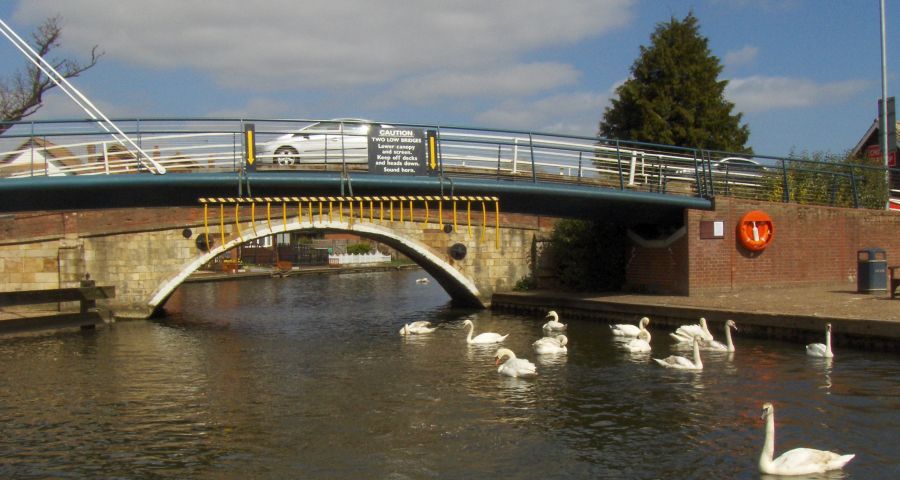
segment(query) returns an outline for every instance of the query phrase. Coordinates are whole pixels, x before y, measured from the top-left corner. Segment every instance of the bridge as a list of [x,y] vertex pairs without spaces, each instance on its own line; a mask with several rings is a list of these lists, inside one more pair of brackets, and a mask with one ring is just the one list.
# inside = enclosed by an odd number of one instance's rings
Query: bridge
[[[743,155],[595,138],[513,131],[345,120],[335,121],[188,118],[115,120],[134,145],[91,121],[18,122],[0,138],[1,231],[0,270],[5,290],[73,287],[86,272],[100,283],[114,285],[118,295],[108,304],[118,316],[148,317],[187,276],[210,259],[253,239],[275,234],[302,231],[351,232],[392,246],[424,267],[460,303],[485,306],[494,291],[510,290],[516,281],[532,274],[536,239],[546,236],[556,218],[589,218],[623,225],[634,244],[628,272],[630,284],[638,288],[685,292],[702,286],[691,275],[694,236],[684,236],[707,221],[732,225],[735,206],[821,204],[844,208],[864,207],[873,191],[886,188],[883,168],[818,163],[801,159]],[[386,128],[415,133],[425,146],[415,170],[402,175],[379,168],[372,151],[377,133]],[[686,250],[658,265],[653,258],[674,248]],[[847,265],[817,280],[846,278]],[[889,230],[881,246],[894,248]],[[731,228],[716,238],[732,236]]]

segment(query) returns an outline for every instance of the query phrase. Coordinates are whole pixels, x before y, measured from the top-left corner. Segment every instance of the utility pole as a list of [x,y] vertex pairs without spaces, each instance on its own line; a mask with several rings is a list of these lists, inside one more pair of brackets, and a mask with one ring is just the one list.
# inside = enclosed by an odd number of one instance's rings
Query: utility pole
[[[888,136],[887,119],[888,115],[887,104],[887,86],[886,63],[886,37],[885,14],[885,4],[884,0],[880,0],[881,48],[881,78],[882,88],[880,128],[881,132],[881,145],[883,165],[885,170],[885,179],[887,196],[885,209],[890,209],[890,173],[888,160],[890,145],[888,142]],[[896,138],[891,140],[896,143]]]

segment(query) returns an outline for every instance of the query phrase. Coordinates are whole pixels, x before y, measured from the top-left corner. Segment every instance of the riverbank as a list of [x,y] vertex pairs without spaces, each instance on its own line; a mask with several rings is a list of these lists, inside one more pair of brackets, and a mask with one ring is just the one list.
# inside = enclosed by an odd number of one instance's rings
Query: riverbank
[[281,270],[273,268],[258,267],[236,272],[195,271],[185,279],[185,283],[251,279],[255,278],[286,277],[306,275],[340,274],[421,269],[419,265],[413,263],[405,264],[398,264],[354,266],[333,267],[325,266],[296,267],[290,270]]
[[852,285],[833,287],[806,287],[767,289],[682,296],[652,295],[620,293],[582,295],[549,291],[510,292],[494,294],[492,305],[493,309],[540,315],[551,309],[557,310],[562,317],[600,318],[610,321],[635,323],[641,316],[651,317],[651,325],[672,330],[683,324],[696,323],[701,316],[711,323],[711,329],[715,335],[725,320],[732,319],[739,325],[740,335],[782,339],[804,343],[823,342],[826,323],[832,323],[834,344],[896,351],[900,345],[900,300],[891,300],[888,294],[868,294],[856,293]]
[[[37,332],[51,330],[79,329],[100,327],[113,320],[106,310],[101,315],[61,312],[59,303],[46,304],[18,307],[0,307],[0,334],[18,334],[26,332]],[[332,267],[328,266],[298,267],[288,270],[263,267],[251,267],[244,271],[230,272],[200,271],[193,272],[183,283],[246,280],[260,278],[285,277],[308,275],[328,275],[420,269],[421,267],[413,263],[392,263],[384,265],[371,265]],[[107,320],[102,321],[101,316]]]

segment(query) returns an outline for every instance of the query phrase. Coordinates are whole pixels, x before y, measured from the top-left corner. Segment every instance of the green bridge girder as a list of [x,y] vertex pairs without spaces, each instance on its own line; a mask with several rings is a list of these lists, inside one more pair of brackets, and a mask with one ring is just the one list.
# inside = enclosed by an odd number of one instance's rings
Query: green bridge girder
[[456,178],[452,180],[429,176],[388,176],[359,173],[353,174],[349,181],[338,172],[249,172],[242,182],[234,172],[222,173],[103,175],[68,177],[36,177],[0,182],[0,211],[5,212],[182,206],[198,205],[198,198],[250,196],[261,197],[361,195],[487,195],[499,197],[502,212],[574,218],[606,218],[627,223],[655,222],[680,216],[684,209],[714,210],[714,200],[682,195],[616,189],[565,183],[516,181],[479,178]]

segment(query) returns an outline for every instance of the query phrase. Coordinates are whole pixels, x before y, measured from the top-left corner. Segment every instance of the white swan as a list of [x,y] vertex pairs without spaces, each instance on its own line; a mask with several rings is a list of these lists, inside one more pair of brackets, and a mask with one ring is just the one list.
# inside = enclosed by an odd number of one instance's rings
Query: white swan
[[405,324],[399,331],[400,335],[423,334],[431,333],[435,331],[437,327],[432,327],[431,323],[427,321],[414,321],[414,322]]
[[699,349],[699,345],[702,340],[698,337],[694,337],[693,342],[693,361],[681,356],[672,355],[664,359],[654,359],[657,363],[664,367],[686,370],[702,370],[703,366],[700,358]]
[[473,338],[474,324],[471,320],[465,320],[463,325],[469,327],[467,339],[467,344],[486,344],[499,343],[508,337],[509,334],[505,335],[501,335],[496,333],[490,332],[481,333]]
[[724,326],[726,340],[726,344],[713,340],[706,343],[705,348],[706,350],[710,350],[728,352],[734,352],[735,348],[732,340],[731,331],[732,327],[736,331],[738,330],[735,322],[729,319],[725,323],[725,328]]
[[632,353],[649,352],[652,350],[650,344],[651,336],[648,330],[644,329],[639,333],[637,337],[631,340],[622,347]]
[[642,317],[639,322],[638,326],[627,324],[620,324],[610,325],[613,336],[628,337],[637,337],[640,332],[649,324],[650,320],[648,317]]
[[560,322],[558,314],[554,311],[550,311],[545,317],[551,319],[543,325],[543,329],[552,331],[559,330],[566,330],[566,325]]
[[831,333],[832,327],[830,323],[826,325],[826,344],[816,343],[810,344],[806,346],[806,352],[808,356],[828,358],[833,358],[834,356],[831,346]]
[[760,471],[765,474],[780,475],[806,475],[840,469],[856,456],[854,454],[841,455],[833,452],[806,448],[797,448],[786,452],[773,460],[775,444],[774,406],[768,402],[763,405],[762,418],[766,419],[765,442],[759,460]]
[[532,344],[534,349],[537,354],[563,354],[567,353],[567,337],[564,335],[558,335],[555,337],[544,337],[537,340]]
[[423,277],[423,278],[416,279],[416,284],[429,284],[430,282],[428,278]]
[[[505,348],[499,348],[494,356],[496,360],[495,365],[499,365],[498,372],[511,377],[536,376],[537,374],[535,365],[528,360],[517,358],[513,351]],[[501,364],[501,360],[505,357],[509,358]]]
[[709,342],[713,340],[713,335],[709,332],[706,319],[701,317],[699,321],[699,324],[683,325],[676,330],[676,332],[670,334],[670,337],[674,339],[677,343],[691,343],[694,336],[698,336],[705,341]]

